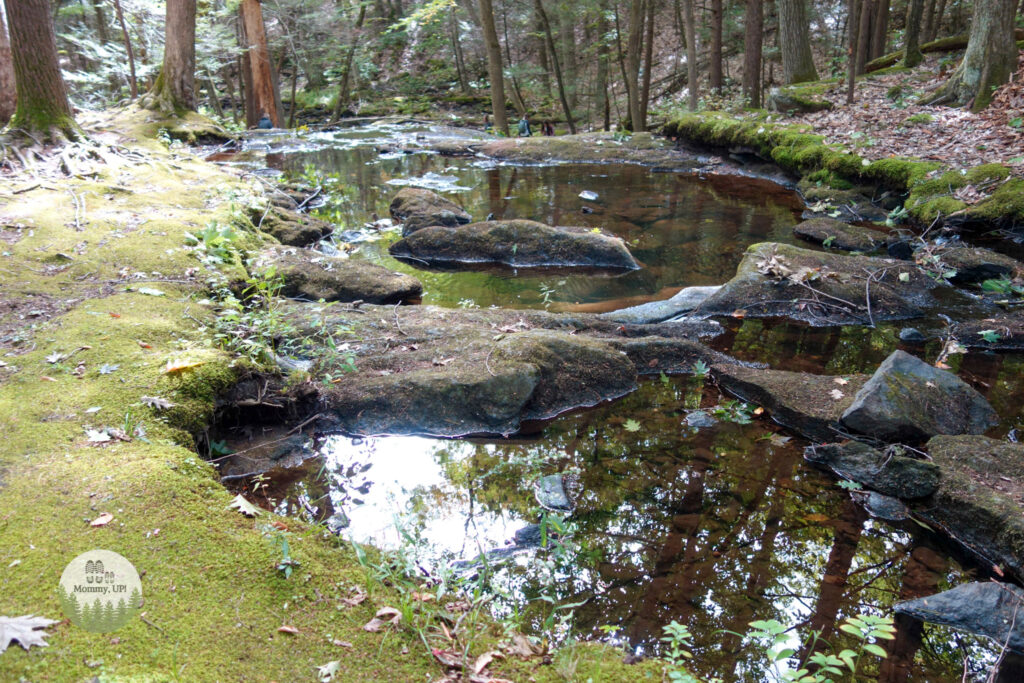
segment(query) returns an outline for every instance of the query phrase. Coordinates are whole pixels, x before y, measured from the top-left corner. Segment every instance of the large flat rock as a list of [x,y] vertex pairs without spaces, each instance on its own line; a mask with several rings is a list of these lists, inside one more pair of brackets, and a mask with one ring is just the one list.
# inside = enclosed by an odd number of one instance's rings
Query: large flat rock
[[890,241],[889,234],[870,228],[855,225],[829,218],[813,218],[802,222],[794,227],[794,234],[801,239],[833,249],[857,252],[871,252],[883,247]]
[[392,218],[402,224],[403,235],[407,236],[423,228],[431,226],[455,226],[471,223],[472,217],[458,205],[432,191],[420,188],[406,187],[399,191],[393,199],[389,208]]
[[992,582],[974,582],[960,585],[952,589],[933,595],[899,603],[893,607],[897,613],[906,614],[920,620],[952,627],[989,638],[1015,652],[1024,653],[1024,589],[1012,584]]
[[889,454],[858,442],[850,442],[842,444],[836,443],[810,446],[805,451],[804,457],[810,462],[828,468],[841,477],[854,481],[883,494],[904,499],[924,498],[933,494],[938,488],[940,477],[940,468],[932,462],[900,455]]

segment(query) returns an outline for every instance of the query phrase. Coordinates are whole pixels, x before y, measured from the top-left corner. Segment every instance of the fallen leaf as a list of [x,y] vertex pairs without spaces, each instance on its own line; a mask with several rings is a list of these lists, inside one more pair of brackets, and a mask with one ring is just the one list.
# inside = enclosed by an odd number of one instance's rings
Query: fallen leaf
[[121,316],[121,314],[112,312],[109,312],[109,315],[113,318],[120,318]]
[[752,412],[753,415],[758,416],[763,415],[764,411],[763,407],[758,406],[760,407],[755,408]]
[[63,360],[68,356],[59,352],[55,352],[45,357],[45,360],[50,364],[55,364]]
[[329,683],[340,670],[340,660],[332,660],[326,664],[317,667],[318,680],[322,683]]
[[493,650],[480,655],[475,661],[473,667],[473,673],[478,676],[491,662],[494,658],[504,658],[504,655],[500,651]]
[[90,526],[95,527],[100,527],[105,526],[114,519],[113,515],[111,513],[105,512],[98,517],[90,523]]
[[945,370],[950,370],[951,366],[941,361],[938,361],[933,365],[937,368]]
[[847,385],[850,381],[846,379],[841,377],[836,377],[832,380],[837,384],[842,385]]
[[98,412],[103,408],[99,406],[94,406],[89,408],[84,411],[87,414],[94,414]]
[[414,591],[411,594],[411,596],[414,601],[425,602],[430,602],[436,600],[436,595],[429,593],[422,593]]
[[114,372],[118,370],[120,366],[117,364],[104,364],[98,369],[99,374],[104,375],[112,374]]
[[282,625],[276,630],[280,633],[285,633],[295,635],[300,633],[296,627],[289,625]]
[[88,441],[92,443],[101,443],[110,442],[112,439],[110,435],[104,430],[87,429],[86,432]]
[[831,397],[835,400],[839,400],[844,397],[844,393],[838,389],[833,389],[830,393]]
[[347,606],[353,607],[357,606],[363,602],[367,599],[367,595],[364,593],[360,593],[348,598],[342,598],[341,602]]
[[150,349],[154,348],[148,343],[140,340],[137,340],[138,345],[142,348],[146,349]]
[[399,610],[391,607],[382,607],[376,614],[362,629],[369,632],[377,632],[381,631],[383,627],[389,624],[396,625],[401,622],[401,614]]
[[512,643],[505,649],[508,654],[525,658],[530,658],[539,656],[543,654],[543,649],[533,643],[525,636],[519,633],[515,633],[511,635]]
[[446,667],[452,669],[461,669],[462,667],[461,658],[459,654],[451,650],[444,650],[437,648],[432,648],[431,652],[438,661]]
[[163,296],[166,294],[162,291],[154,288],[145,287],[141,287],[136,290],[137,292],[148,295],[153,296]]
[[738,309],[733,312],[731,316],[737,319],[741,319],[745,318],[746,310],[742,309]]
[[27,615],[19,617],[6,617],[0,616],[0,653],[4,653],[11,642],[16,641],[27,651],[32,645],[44,647],[48,645],[45,639],[49,634],[41,630],[59,622],[53,620]]
[[142,403],[158,410],[165,410],[174,407],[174,404],[165,398],[152,396],[142,396],[140,399]]
[[334,646],[348,648],[352,648],[353,644],[350,642],[338,639],[331,640],[331,642]]
[[623,427],[626,431],[631,432],[638,432],[641,428],[641,424],[637,420],[630,418],[623,423]]
[[234,508],[244,515],[251,517],[258,516],[261,512],[261,510],[250,502],[239,493],[228,505],[228,509]]
[[277,519],[270,524],[275,528],[281,531],[287,531],[288,529],[287,525]]
[[169,360],[163,371],[166,374],[174,374],[203,365],[206,361]]
[[43,375],[41,378],[42,380],[51,382],[55,382],[59,381],[52,377]]

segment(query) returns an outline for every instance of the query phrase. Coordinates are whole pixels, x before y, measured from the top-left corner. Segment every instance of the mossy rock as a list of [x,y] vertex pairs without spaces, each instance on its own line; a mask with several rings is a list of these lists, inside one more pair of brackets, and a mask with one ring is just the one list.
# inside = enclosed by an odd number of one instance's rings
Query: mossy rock
[[1009,278],[1017,275],[1024,271],[1024,264],[1010,257],[988,249],[963,246],[958,246],[943,250],[936,254],[945,268],[955,270],[956,274],[948,279],[957,284],[971,284],[978,283],[991,279]]
[[890,239],[889,234],[862,226],[858,226],[827,218],[816,218],[804,221],[794,227],[794,234],[801,239],[833,249],[866,253],[874,251],[886,245]]
[[467,224],[473,220],[470,214],[453,202],[427,189],[407,187],[399,191],[393,199],[389,208],[392,218],[403,225],[403,235],[407,236],[421,229],[432,226],[455,226]]
[[583,267],[634,270],[640,267],[630,253],[622,239],[599,230],[581,227],[554,227],[527,220],[509,220],[505,221],[489,221],[454,227],[434,226],[421,229],[391,245],[390,252],[395,257],[430,263],[494,263],[520,267],[550,266],[555,267]]
[[365,261],[332,257],[310,250],[291,247],[275,246],[264,251],[250,264],[254,274],[266,274],[272,270],[283,279],[281,295],[315,301],[362,302],[381,304],[394,304],[418,299],[422,293],[422,284],[415,278],[406,274],[393,272],[381,266]]
[[317,242],[333,232],[334,228],[331,224],[313,217],[283,208],[273,207],[268,210],[255,207],[249,210],[250,221],[261,230],[271,235],[283,245],[298,247],[306,247]]
[[877,492],[902,499],[918,499],[932,495],[939,488],[940,470],[938,466],[928,461],[899,455],[892,455],[858,442],[852,441],[844,444],[833,443],[808,447],[804,453],[805,460],[827,468],[842,477],[859,483]]
[[830,110],[834,107],[833,103],[823,98],[817,99],[807,88],[793,87],[771,89],[767,99],[767,108],[771,110],[789,114],[799,114]]

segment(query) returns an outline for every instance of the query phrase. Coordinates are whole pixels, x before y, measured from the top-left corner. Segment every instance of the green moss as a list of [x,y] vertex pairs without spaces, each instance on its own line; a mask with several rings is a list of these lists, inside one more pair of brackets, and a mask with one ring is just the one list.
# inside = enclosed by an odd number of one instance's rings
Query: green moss
[[912,187],[923,181],[930,173],[942,167],[937,162],[927,162],[910,159],[890,158],[871,162],[864,170],[864,176],[888,189],[892,189],[902,192],[906,192]]
[[972,207],[968,213],[971,218],[1000,223],[1024,223],[1024,179],[1015,178],[1001,184],[989,198]]
[[919,125],[931,123],[935,120],[930,114],[922,112],[922,113],[915,114],[908,117],[903,121],[903,125]]

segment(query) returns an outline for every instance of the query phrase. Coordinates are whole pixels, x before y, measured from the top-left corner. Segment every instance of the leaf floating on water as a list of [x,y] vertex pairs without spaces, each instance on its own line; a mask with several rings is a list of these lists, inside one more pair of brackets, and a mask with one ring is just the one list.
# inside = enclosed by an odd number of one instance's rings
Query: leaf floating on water
[[142,403],[158,410],[164,410],[172,408],[175,404],[164,398],[153,396],[142,396],[140,400]]
[[240,494],[232,499],[228,506],[228,509],[236,509],[242,514],[251,517],[259,515],[262,511],[247,500],[243,495]]
[[27,650],[32,646],[45,647],[49,644],[44,640],[49,634],[41,630],[59,622],[42,617],[36,617],[29,615],[18,617],[6,617],[0,616],[0,653],[4,652],[11,643],[16,641],[23,649]]
[[114,518],[111,513],[105,512],[98,517],[90,523],[90,526],[95,527],[100,527],[105,526],[111,522]]
[[401,620],[401,614],[399,610],[391,607],[382,607],[376,614],[362,629],[368,632],[380,632],[387,624],[397,625]]
[[632,432],[638,432],[641,428],[641,424],[636,420],[631,418],[626,420],[623,424],[623,428],[627,431]]
[[203,361],[172,360],[174,359],[168,361],[163,371],[166,374],[174,374],[198,367],[206,363]]
[[789,443],[792,437],[784,436],[777,434],[773,433],[768,439],[770,443],[774,446],[783,446]]

